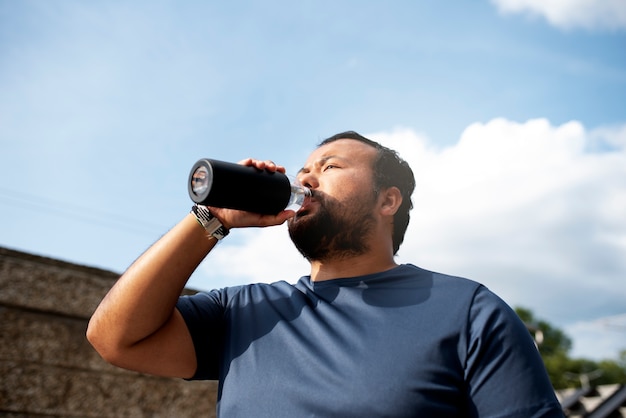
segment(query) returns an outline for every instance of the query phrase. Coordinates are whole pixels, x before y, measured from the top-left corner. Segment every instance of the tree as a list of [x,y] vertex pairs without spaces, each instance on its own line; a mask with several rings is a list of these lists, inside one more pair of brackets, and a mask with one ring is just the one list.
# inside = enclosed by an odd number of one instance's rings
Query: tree
[[618,383],[626,384],[626,350],[623,350],[617,360],[608,359],[599,361],[581,358],[572,358],[568,355],[572,345],[572,341],[564,332],[545,321],[536,318],[530,310],[518,306],[515,311],[526,325],[537,344],[538,349],[546,367],[549,376],[554,388],[559,389],[574,387],[582,387]]

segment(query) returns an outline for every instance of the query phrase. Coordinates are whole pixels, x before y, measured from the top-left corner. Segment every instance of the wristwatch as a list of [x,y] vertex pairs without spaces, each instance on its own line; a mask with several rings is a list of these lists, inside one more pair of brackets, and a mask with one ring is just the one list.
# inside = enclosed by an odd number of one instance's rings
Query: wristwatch
[[209,210],[206,206],[196,204],[192,206],[192,212],[195,216],[200,225],[206,230],[208,237],[213,237],[219,241],[229,234],[229,230],[225,227],[222,224],[215,216],[211,214]]

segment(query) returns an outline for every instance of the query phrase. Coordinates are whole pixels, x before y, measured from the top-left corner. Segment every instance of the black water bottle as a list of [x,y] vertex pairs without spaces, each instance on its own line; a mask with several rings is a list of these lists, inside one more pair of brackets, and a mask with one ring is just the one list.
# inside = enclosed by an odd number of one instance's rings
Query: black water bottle
[[276,214],[285,209],[298,210],[302,205],[305,199],[311,193],[309,189],[300,185],[297,180],[293,180],[283,173],[260,170],[254,167],[205,158],[196,162],[191,169],[188,181],[188,190],[191,200],[198,204],[202,205],[242,210],[262,214]]

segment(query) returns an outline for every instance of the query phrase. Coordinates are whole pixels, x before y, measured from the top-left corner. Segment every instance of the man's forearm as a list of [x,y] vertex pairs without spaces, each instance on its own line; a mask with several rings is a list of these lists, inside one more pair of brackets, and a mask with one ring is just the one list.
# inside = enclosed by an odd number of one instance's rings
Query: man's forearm
[[105,359],[115,358],[122,352],[158,332],[172,317],[179,296],[191,274],[215,244],[217,240],[207,238],[206,233],[191,213],[138,258],[120,278],[101,303],[93,315],[89,324],[87,335],[89,340]]

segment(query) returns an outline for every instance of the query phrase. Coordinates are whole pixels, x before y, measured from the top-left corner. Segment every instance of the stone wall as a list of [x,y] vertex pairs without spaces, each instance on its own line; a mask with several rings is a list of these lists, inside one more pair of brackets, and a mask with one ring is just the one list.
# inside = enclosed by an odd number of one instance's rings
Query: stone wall
[[105,363],[86,341],[85,333],[89,317],[118,276],[116,273],[37,256],[0,247],[0,417],[215,417],[216,382],[187,382],[180,379],[160,378],[122,370]]

